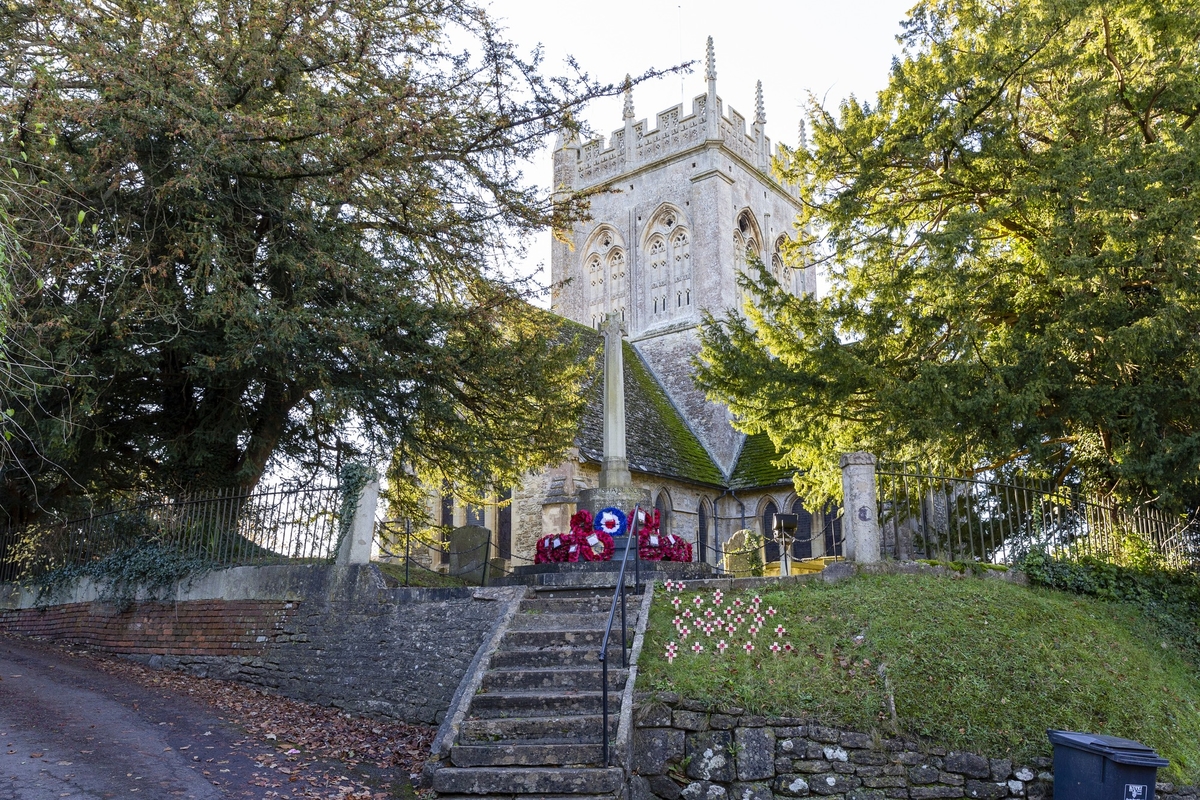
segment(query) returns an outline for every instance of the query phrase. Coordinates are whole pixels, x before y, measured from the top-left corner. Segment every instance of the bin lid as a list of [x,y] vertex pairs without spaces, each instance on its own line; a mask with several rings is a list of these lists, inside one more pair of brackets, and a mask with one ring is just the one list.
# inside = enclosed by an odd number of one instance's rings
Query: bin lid
[[1114,736],[1055,730],[1051,729],[1046,732],[1052,744],[1062,745],[1087,752],[1101,755],[1116,763],[1137,766],[1165,767],[1169,765],[1169,761],[1159,756],[1153,749],[1139,742]]

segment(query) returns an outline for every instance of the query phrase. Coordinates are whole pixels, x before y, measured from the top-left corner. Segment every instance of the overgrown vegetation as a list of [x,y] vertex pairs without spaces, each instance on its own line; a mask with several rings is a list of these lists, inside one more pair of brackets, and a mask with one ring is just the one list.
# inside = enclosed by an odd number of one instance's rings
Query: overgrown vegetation
[[427,588],[450,588],[464,587],[469,584],[462,578],[443,574],[415,565],[411,566],[406,575],[404,563],[380,562],[371,562],[376,566],[389,578],[399,586],[403,586]]
[[176,549],[153,542],[144,542],[113,552],[99,560],[61,566],[38,579],[38,603],[50,603],[58,592],[82,578],[90,578],[99,587],[99,601],[113,604],[122,610],[128,609],[139,599],[160,597],[161,592],[187,577],[193,577],[215,567],[213,563],[202,558],[182,554]]
[[1091,556],[1075,559],[1054,559],[1042,551],[1034,551],[1024,560],[1022,568],[1032,583],[1107,600],[1133,604],[1156,626],[1157,630],[1186,652],[1194,664],[1200,664],[1200,575],[1190,572],[1119,566]]
[[834,110],[811,103],[812,149],[801,149],[782,172],[802,187],[801,236],[787,256],[796,267],[824,259],[829,291],[797,298],[781,289],[765,269],[750,288],[761,300],[758,310],[707,321],[699,383],[732,410],[742,431],[769,434],[783,466],[798,469],[797,488],[812,506],[841,494],[837,455],[862,449],[958,475],[985,468],[1073,485],[1122,501],[1182,511],[1200,504],[1200,420],[1197,323],[1200,196],[1193,189],[1200,174],[1200,19],[1193,0],[924,0],[910,10],[886,87],[867,103],[851,97]]
[[[655,599],[641,667],[645,687],[667,689],[703,702],[741,706],[755,713],[799,716],[887,734],[894,728],[949,746],[1020,760],[1049,753],[1047,727],[1110,733],[1147,742],[1172,762],[1165,773],[1171,780],[1200,781],[1200,671],[1140,608],[1042,588],[1025,588],[999,580],[913,576],[862,576],[833,585],[815,582],[760,592],[763,607],[778,611],[754,639],[754,653],[744,652],[745,633],[738,634],[724,655],[716,654],[717,637],[694,632],[682,641],[672,621],[686,607],[696,613],[695,593],[685,593],[678,613],[664,599]],[[770,653],[774,625],[782,624],[795,653]],[[681,645],[673,664],[663,655],[670,640]],[[713,606],[713,594],[701,592],[702,610]],[[689,648],[698,641],[706,650],[696,655]]]

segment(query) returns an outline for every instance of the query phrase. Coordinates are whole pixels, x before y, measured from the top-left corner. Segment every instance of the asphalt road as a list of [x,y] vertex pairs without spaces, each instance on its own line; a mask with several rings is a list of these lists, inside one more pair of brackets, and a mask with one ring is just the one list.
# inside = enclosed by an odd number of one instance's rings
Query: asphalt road
[[264,797],[265,791],[253,785],[258,770],[241,733],[198,703],[166,690],[151,690],[89,666],[86,659],[74,658],[58,649],[0,635],[0,800],[49,800],[53,798],[195,798]]

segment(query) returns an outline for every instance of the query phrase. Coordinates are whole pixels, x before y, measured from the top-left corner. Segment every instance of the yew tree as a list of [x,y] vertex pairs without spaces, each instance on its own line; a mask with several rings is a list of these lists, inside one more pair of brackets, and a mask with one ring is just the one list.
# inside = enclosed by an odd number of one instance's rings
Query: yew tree
[[518,169],[585,100],[623,88],[598,84],[572,68],[564,79],[544,76],[538,54],[522,57],[480,6],[460,0],[17,0],[5,9],[1,149],[13,167],[22,212],[12,220],[29,257],[4,349],[56,367],[16,402],[0,493],[8,514],[24,519],[82,496],[108,498],[131,492],[253,488],[273,462],[314,470],[363,453],[418,469],[503,479],[562,454],[579,410],[578,367],[570,344],[526,301],[526,286],[507,276],[506,258],[527,231],[569,224],[585,208],[583,198],[553,205]]
[[1200,500],[1200,114],[1200,16],[1191,0],[941,0],[925,1],[903,22],[902,51],[874,104],[847,101],[835,112],[811,107],[812,147],[782,169],[805,187],[795,258],[825,265],[831,286],[822,297],[789,298],[765,274],[751,279],[760,309],[707,321],[700,379],[714,398],[729,403],[745,431],[768,431],[786,463],[805,471],[798,481],[810,495],[835,495],[837,454],[864,448],[890,460],[915,460],[956,474],[1021,472],[1115,496],[1125,501],[1194,509]]

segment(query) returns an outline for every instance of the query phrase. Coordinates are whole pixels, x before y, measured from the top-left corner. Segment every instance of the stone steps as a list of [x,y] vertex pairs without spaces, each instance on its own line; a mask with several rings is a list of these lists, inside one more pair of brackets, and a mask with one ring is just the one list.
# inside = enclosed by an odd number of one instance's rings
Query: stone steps
[[[600,714],[585,715],[576,714],[557,716],[501,717],[466,719],[460,728],[459,743],[504,745],[516,742],[529,743],[544,741],[583,744],[601,742],[602,719]],[[619,715],[609,713],[610,736],[615,736]]]
[[[505,633],[500,644],[500,649],[538,649],[550,647],[589,647],[598,651],[603,639],[603,630],[587,631],[559,630],[510,630]],[[614,627],[610,640],[610,646],[615,643],[619,646],[621,639],[619,623]],[[634,630],[634,621],[630,617],[627,621],[627,641],[632,642]]]
[[[546,596],[551,593],[539,593],[523,600],[519,608],[519,613],[607,613],[611,607],[612,593],[583,595],[571,597]],[[633,602],[633,595],[629,595],[626,602]]]
[[599,763],[602,757],[602,747],[598,744],[505,744],[501,745],[457,745],[451,749],[451,762],[457,767],[554,765],[561,766],[590,766]]
[[[587,612],[583,613],[573,612],[564,613],[542,612],[521,612],[515,615],[509,630],[566,630],[584,632],[603,632],[607,625],[608,617],[608,610],[601,612]],[[614,621],[614,627],[620,627],[620,611],[619,606]],[[627,617],[630,612],[627,602]]]
[[[541,691],[528,693],[486,693],[477,695],[473,700],[470,711],[473,718],[513,718],[535,716],[598,715],[602,710],[602,695],[600,691],[588,692],[575,692],[558,695],[549,695]],[[610,692],[609,699],[610,714],[619,713],[622,699],[619,694]]]
[[[482,688],[483,692],[529,691],[538,690],[561,691],[565,690],[588,691],[600,691],[602,687],[602,671],[599,667],[585,668],[561,668],[513,668],[489,670],[484,676]],[[610,692],[622,689],[629,670],[611,666],[608,671],[608,687]]]
[[[496,668],[510,668],[527,667],[531,668],[585,666],[599,666],[599,645],[592,647],[582,647],[509,648],[499,650],[492,656],[491,667]],[[607,654],[610,667],[619,666],[622,658],[619,636],[615,642],[611,641]]]
[[519,795],[542,794],[601,795],[614,793],[620,790],[624,779],[622,770],[614,768],[560,767],[531,767],[509,768],[477,767],[449,767],[437,770],[433,777],[433,788],[435,792],[474,795],[508,794]]
[[[433,772],[432,789],[444,800],[616,800],[624,794],[624,772],[603,765],[602,666],[599,653],[612,602],[611,590],[582,587],[576,584],[542,591],[530,590],[501,638],[449,752],[448,763]],[[621,631],[619,615],[608,646],[608,733],[611,740],[616,738],[628,670],[622,667]],[[627,599],[626,638],[631,646],[642,598],[631,594]]]

